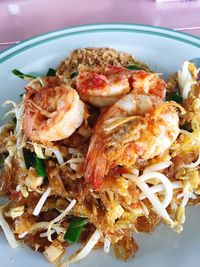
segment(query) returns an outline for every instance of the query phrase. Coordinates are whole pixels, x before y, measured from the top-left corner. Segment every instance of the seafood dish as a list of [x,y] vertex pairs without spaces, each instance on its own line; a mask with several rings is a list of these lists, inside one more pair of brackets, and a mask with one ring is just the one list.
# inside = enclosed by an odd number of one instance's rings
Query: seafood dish
[[[15,248],[22,242],[36,251],[42,252],[48,261],[62,267],[83,259],[94,249],[103,248],[106,254],[112,251],[114,256],[125,261],[136,255],[138,247],[134,237],[142,232],[152,233],[160,223],[165,224],[178,233],[182,231],[186,216],[186,206],[200,204],[200,82],[198,76],[199,69],[191,62],[185,61],[177,72],[171,74],[168,80],[164,80],[161,73],[156,73],[146,64],[138,60],[132,55],[109,48],[84,48],[75,50],[55,69],[49,68],[45,76],[37,76],[23,73],[15,68],[11,74],[27,81],[19,104],[10,99],[2,103],[6,113],[4,123],[0,128],[0,195],[4,202],[0,209],[0,227],[11,247]],[[80,243],[81,247],[68,257],[65,253],[73,243]]]

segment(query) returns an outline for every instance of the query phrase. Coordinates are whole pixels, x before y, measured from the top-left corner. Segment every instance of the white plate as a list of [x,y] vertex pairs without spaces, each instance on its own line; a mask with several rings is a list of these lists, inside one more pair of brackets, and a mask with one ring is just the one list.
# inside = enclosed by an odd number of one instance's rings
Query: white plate
[[[0,103],[7,99],[19,100],[19,96],[25,83],[11,74],[12,69],[16,68],[26,73],[30,73],[45,74],[49,67],[56,67],[73,49],[83,47],[111,47],[116,49],[134,54],[137,58],[146,62],[155,70],[159,72],[163,72],[166,76],[179,68],[183,61],[189,59],[200,56],[200,39],[196,37],[161,28],[140,25],[120,24],[106,24],[102,25],[91,25],[71,28],[49,33],[30,39],[0,53]],[[165,267],[174,266],[178,267],[199,266],[200,258],[199,250],[200,246],[200,213],[198,207],[187,208],[185,230],[180,236],[171,230],[163,226],[151,235],[145,234],[134,235],[139,244],[140,249],[135,259],[126,262],[122,262],[115,259],[110,255],[106,255],[101,251],[94,251],[88,258],[72,266],[88,267],[95,265],[95,267],[105,266],[114,267],[142,267],[146,266],[151,267]],[[2,234],[0,237],[0,266],[5,267],[32,267],[36,266],[45,267],[49,266],[41,254],[34,252],[27,248],[18,248],[14,251],[10,248]],[[1,119],[4,112],[1,108],[0,115]]]

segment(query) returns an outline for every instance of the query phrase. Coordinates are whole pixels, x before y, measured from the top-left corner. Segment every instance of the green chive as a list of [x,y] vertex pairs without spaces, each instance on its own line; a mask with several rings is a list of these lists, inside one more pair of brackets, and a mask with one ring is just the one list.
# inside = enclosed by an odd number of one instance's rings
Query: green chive
[[22,79],[28,78],[29,79],[35,79],[36,77],[31,75],[25,74],[16,69],[15,69],[11,71],[13,72],[12,73]]
[[71,221],[65,234],[64,237],[65,240],[70,243],[74,243],[78,241],[81,233],[84,227],[88,222],[88,219],[79,217],[74,217]]
[[179,94],[176,92],[174,93],[170,96],[168,100],[170,100],[174,101],[179,104],[182,104],[183,100],[183,97]]
[[45,177],[46,175],[46,171],[45,164],[44,160],[39,158],[36,156],[36,172],[38,176]]
[[76,71],[72,73],[70,77],[70,79],[72,79],[76,77],[76,75],[77,77],[79,73],[77,72],[79,71]]
[[127,69],[134,70],[143,70],[143,68],[133,65],[129,65],[125,68]]
[[29,150],[25,148],[23,148],[23,152],[25,163],[28,170],[30,167],[34,167],[36,166],[35,153],[34,153]]
[[35,154],[36,153],[34,153],[29,150],[25,148],[23,148],[23,152],[25,163],[28,170],[30,167],[34,167],[36,170],[37,175],[43,177],[47,176],[46,175],[46,172],[45,163],[43,159],[38,158]]
[[187,123],[182,125],[181,124],[180,129],[185,130],[189,132],[192,132],[192,130],[189,124],[188,125]]
[[47,73],[46,76],[56,76],[56,70],[52,68],[49,68]]

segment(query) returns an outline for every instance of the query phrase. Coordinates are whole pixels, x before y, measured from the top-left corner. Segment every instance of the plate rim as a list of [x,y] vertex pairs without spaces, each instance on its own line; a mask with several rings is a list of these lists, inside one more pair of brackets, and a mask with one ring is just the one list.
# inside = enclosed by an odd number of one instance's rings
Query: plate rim
[[175,40],[192,45],[200,48],[200,37],[191,35],[191,34],[181,32],[171,29],[163,27],[142,24],[120,23],[97,23],[95,24],[89,24],[74,26],[46,32],[29,38],[24,40],[19,43],[12,46],[0,52],[0,64],[20,53],[31,48],[39,45],[46,42],[72,35],[78,35],[90,32],[104,32],[102,31],[109,32],[132,32],[143,33],[151,35],[155,35]]

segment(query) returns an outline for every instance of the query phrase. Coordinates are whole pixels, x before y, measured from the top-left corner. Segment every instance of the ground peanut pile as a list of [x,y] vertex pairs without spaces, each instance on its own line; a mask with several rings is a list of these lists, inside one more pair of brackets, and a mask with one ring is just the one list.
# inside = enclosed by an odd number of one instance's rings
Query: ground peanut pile
[[87,67],[95,67],[102,66],[110,64],[116,66],[121,66],[125,67],[129,65],[133,65],[143,69],[147,71],[149,71],[149,69],[147,65],[143,63],[138,61],[131,55],[126,53],[120,52],[117,51],[111,48],[85,48],[81,49],[78,49],[74,50],[64,62],[58,67],[57,72],[60,76],[61,75],[68,77],[74,72],[77,71],[79,64],[83,64]]

